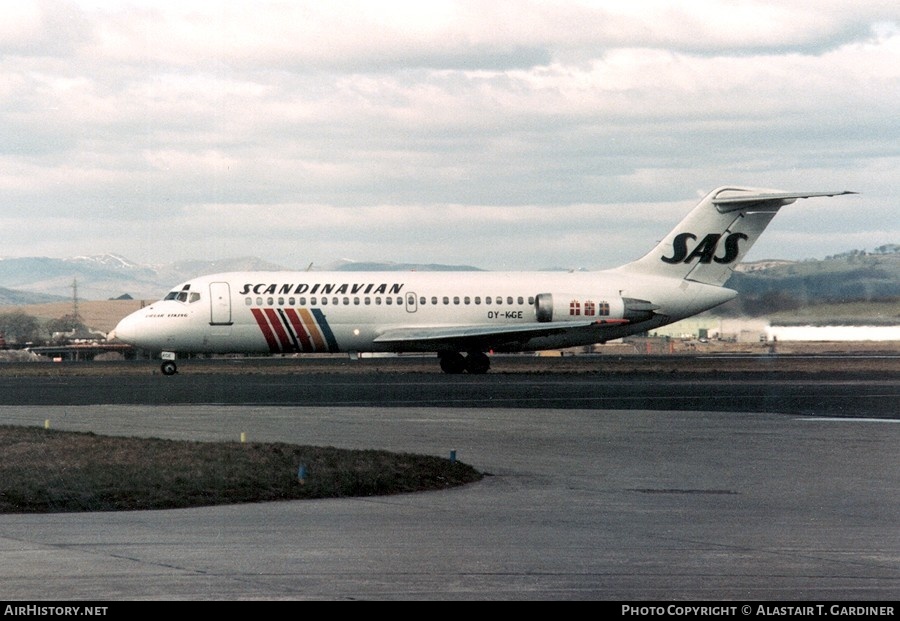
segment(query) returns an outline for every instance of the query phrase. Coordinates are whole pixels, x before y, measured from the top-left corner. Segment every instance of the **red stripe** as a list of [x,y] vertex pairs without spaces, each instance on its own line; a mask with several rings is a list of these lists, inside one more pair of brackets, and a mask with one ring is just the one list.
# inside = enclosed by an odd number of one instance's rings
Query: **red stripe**
[[292,340],[285,330],[280,318],[275,310],[271,308],[266,308],[265,312],[275,333],[282,344],[282,351],[294,351]]
[[251,310],[263,334],[272,353],[276,353],[280,351],[277,340],[261,310],[257,308],[252,308]]
[[308,334],[297,313],[294,309],[288,308],[284,311],[291,323],[295,332],[296,333],[301,344],[301,351],[311,352],[316,350],[315,349],[311,342]]

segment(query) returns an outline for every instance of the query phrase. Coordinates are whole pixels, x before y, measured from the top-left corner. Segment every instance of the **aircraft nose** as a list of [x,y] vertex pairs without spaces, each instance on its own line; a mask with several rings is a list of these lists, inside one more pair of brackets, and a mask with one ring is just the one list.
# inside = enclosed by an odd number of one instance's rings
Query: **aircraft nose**
[[135,330],[134,326],[135,320],[131,315],[121,319],[117,325],[107,336],[107,341],[119,341],[125,343],[131,343],[135,336]]

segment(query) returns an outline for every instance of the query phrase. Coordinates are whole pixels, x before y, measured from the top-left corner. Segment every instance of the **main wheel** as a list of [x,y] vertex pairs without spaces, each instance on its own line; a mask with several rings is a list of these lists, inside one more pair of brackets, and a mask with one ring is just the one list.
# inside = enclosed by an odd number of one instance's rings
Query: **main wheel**
[[484,352],[470,352],[467,356],[465,366],[469,374],[486,374],[490,367],[490,359]]
[[177,366],[175,362],[171,361],[164,361],[161,365],[161,371],[163,375],[169,376],[173,375],[177,373]]
[[466,368],[466,360],[459,352],[448,352],[440,355],[440,366],[444,373],[453,374],[458,374],[463,372]]

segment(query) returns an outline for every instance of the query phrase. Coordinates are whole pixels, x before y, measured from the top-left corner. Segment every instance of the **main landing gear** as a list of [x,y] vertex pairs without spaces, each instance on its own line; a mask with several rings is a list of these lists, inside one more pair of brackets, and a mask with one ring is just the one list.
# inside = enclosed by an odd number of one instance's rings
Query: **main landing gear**
[[446,352],[439,355],[440,359],[440,365],[443,372],[450,374],[459,374],[465,372],[472,374],[486,374],[490,367],[490,359],[484,352],[470,352],[465,356],[458,352]]

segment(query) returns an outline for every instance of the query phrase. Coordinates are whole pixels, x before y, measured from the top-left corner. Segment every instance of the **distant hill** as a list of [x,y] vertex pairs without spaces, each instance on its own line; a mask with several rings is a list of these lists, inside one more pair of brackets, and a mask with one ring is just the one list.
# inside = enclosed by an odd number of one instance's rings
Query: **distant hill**
[[63,298],[59,296],[15,290],[0,287],[0,306],[14,306],[35,304],[50,303],[62,300]]
[[[272,271],[292,269],[254,257],[244,257],[216,260],[187,260],[160,266],[142,265],[116,255],[101,255],[59,259],[38,257],[22,258],[0,258],[0,305],[38,304],[74,298],[74,287],[77,283],[78,299],[91,300],[119,299],[126,295],[133,299],[155,300],[161,298],[174,286],[199,275],[237,271]],[[326,267],[308,266],[313,271],[331,270],[340,271],[469,271],[478,269],[470,266],[453,266],[429,264],[361,262],[342,260]]]
[[795,262],[772,262],[764,268],[755,269],[755,264],[744,265],[725,285],[739,291],[739,298],[720,308],[723,313],[750,315],[765,315],[809,306],[891,301],[900,299],[900,252],[880,253],[851,252],[821,260],[810,260]]
[[334,271],[353,271],[357,272],[362,271],[480,271],[479,268],[465,265],[418,264],[404,263],[376,262],[367,262],[347,261],[338,264],[333,267]]
[[[116,255],[107,255],[61,259],[38,257],[16,258],[0,258],[0,304],[32,304],[72,298],[76,284],[79,299],[92,300],[116,299],[126,295],[136,299],[159,299],[173,286],[200,274],[233,271],[256,270],[267,271],[287,268],[253,257],[247,257],[210,261],[184,261],[161,266],[142,265]],[[3,291],[9,292],[4,298]]]

